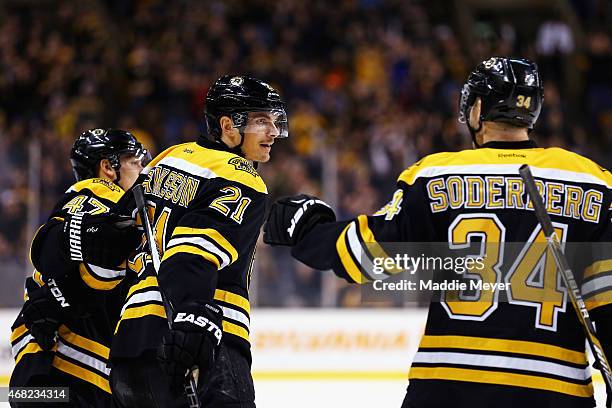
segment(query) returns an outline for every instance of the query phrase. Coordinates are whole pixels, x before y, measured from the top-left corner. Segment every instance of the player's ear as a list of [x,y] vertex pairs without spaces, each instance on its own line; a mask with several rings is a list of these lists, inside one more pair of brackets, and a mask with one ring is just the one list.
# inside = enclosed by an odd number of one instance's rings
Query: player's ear
[[108,159],[102,159],[99,164],[98,177],[101,178],[106,178],[112,180],[116,179],[115,178],[115,171],[112,167]]
[[470,109],[469,118],[470,126],[474,129],[479,129],[480,125],[481,103],[481,98],[477,97],[474,103]]
[[231,132],[233,129],[233,123],[230,117],[226,116],[222,116],[219,120],[222,131],[227,132]]
[[225,144],[231,147],[236,145],[240,142],[239,137],[240,137],[239,133],[235,130],[233,122],[231,118],[227,116],[222,116],[219,120],[222,133],[221,137]]

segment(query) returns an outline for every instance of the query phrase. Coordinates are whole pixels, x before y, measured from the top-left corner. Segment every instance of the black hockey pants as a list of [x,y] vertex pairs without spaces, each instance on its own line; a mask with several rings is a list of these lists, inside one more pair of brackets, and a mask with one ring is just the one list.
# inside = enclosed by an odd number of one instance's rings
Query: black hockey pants
[[[113,396],[113,407],[118,408],[181,408],[187,407],[187,398],[181,394],[177,394],[171,389],[168,377],[162,370],[154,356],[149,356],[136,359],[124,359],[112,362],[111,385]],[[199,382],[198,391],[202,408],[255,408],[254,386],[250,370],[250,365],[246,358],[233,348],[221,345],[217,359],[207,378]]]

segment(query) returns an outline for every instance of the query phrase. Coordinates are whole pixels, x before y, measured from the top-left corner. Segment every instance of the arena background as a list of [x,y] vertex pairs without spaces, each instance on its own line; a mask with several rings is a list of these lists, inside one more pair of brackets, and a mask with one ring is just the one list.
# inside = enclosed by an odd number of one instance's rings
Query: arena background
[[[542,146],[560,146],[590,157],[608,168],[612,163],[612,2],[608,0],[435,0],[239,1],[83,0],[79,1],[3,0],[0,4],[0,283],[0,326],[6,334],[21,302],[23,278],[32,271],[26,255],[33,232],[45,219],[56,200],[73,181],[67,154],[76,135],[90,127],[117,127],[129,129],[155,153],[172,144],[194,140],[203,129],[203,99],[208,86],[222,73],[251,74],[273,83],[288,103],[291,137],[274,145],[271,162],[259,167],[273,197],[302,192],[318,195],[333,205],[341,219],[378,209],[390,196],[400,171],[427,153],[470,148],[469,135],[456,119],[458,92],[472,66],[491,55],[512,55],[537,60],[545,83],[545,104],[533,137]],[[259,245],[252,285],[254,366],[259,407],[331,405],[397,407],[403,397],[408,367],[422,330],[426,310],[392,301],[368,308],[360,302],[359,289],[340,282],[332,273],[315,271],[292,261],[286,250]],[[12,366],[7,333],[0,347],[0,378],[5,385]]]

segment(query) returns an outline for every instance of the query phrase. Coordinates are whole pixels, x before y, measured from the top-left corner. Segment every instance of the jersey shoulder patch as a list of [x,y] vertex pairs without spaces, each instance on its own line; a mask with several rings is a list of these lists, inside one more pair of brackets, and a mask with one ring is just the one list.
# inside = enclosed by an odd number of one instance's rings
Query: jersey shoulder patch
[[166,154],[157,164],[161,165],[165,165],[195,176],[205,179],[221,178],[247,186],[260,193],[267,194],[267,188],[264,181],[257,172],[251,162],[233,153],[204,147],[194,142],[177,146]]
[[110,180],[98,178],[93,178],[78,182],[69,188],[65,193],[78,193],[84,190],[88,190],[98,197],[108,200],[114,203],[118,202],[124,193],[123,189],[115,184]]

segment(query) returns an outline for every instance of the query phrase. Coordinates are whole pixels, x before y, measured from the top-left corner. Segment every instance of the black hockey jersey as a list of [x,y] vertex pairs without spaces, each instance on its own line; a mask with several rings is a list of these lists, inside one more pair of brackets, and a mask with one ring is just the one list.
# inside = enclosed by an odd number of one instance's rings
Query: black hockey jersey
[[[184,303],[213,301],[223,309],[223,343],[234,346],[250,359],[249,327],[250,313],[248,291],[255,246],[263,220],[267,194],[267,187],[250,162],[231,152],[223,150],[218,143],[200,141],[171,147],[155,158],[143,172],[148,174],[143,186],[152,221],[154,232],[162,259],[158,278],[149,274],[142,274],[130,289],[122,310],[112,347],[111,358],[135,357],[158,346],[167,327],[165,314],[156,279],[175,308]],[[135,270],[142,270],[141,259],[132,262]]]
[[[595,242],[609,239],[612,178],[608,172],[586,158],[559,148],[539,148],[531,141],[519,142],[490,142],[480,149],[429,155],[406,170],[398,178],[398,189],[389,203],[373,216],[361,215],[350,221],[318,225],[291,251],[297,259],[317,269],[331,269],[349,282],[366,283],[382,277],[373,274],[371,266],[377,254],[384,253],[385,242],[444,242],[447,247],[464,249],[472,245],[485,256],[484,269],[471,271],[465,282],[512,283],[493,290],[454,289],[438,292],[431,303],[426,328],[410,372],[409,402],[415,406],[471,406],[516,405],[528,401],[535,406],[592,406],[593,390],[585,349],[585,336],[562,284],[518,172],[521,164],[529,164],[558,234],[564,242]],[[583,274],[583,292],[590,309],[603,308],[612,301],[612,285],[609,280],[612,262],[602,255],[583,253],[573,261],[575,273]],[[504,252],[505,243],[519,243],[519,250]],[[515,400],[504,400],[506,395],[520,396]],[[599,321],[599,329],[611,323]],[[467,398],[465,393],[474,393],[474,398]]]
[[98,214],[107,212],[125,194],[122,189],[108,180],[95,178],[78,182],[68,189],[53,211],[47,222],[39,228],[32,242],[31,257],[39,271],[35,271],[33,276],[38,285],[46,285],[51,279],[58,285],[71,309],[70,316],[58,330],[58,340],[52,351],[46,352],[42,350],[24,325],[22,317],[18,316],[13,326],[10,340],[16,365],[11,377],[11,386],[30,386],[30,380],[37,376],[51,376],[58,379],[56,385],[62,384],[87,397],[92,406],[110,406],[110,393],[108,360],[113,331],[118,320],[120,306],[125,294],[120,284],[125,275],[125,263],[112,270],[88,264],[65,261],[58,255],[56,260],[41,259],[42,246],[46,245],[46,253],[53,253],[54,245],[60,251],[59,243],[63,220],[68,215],[79,212]]

